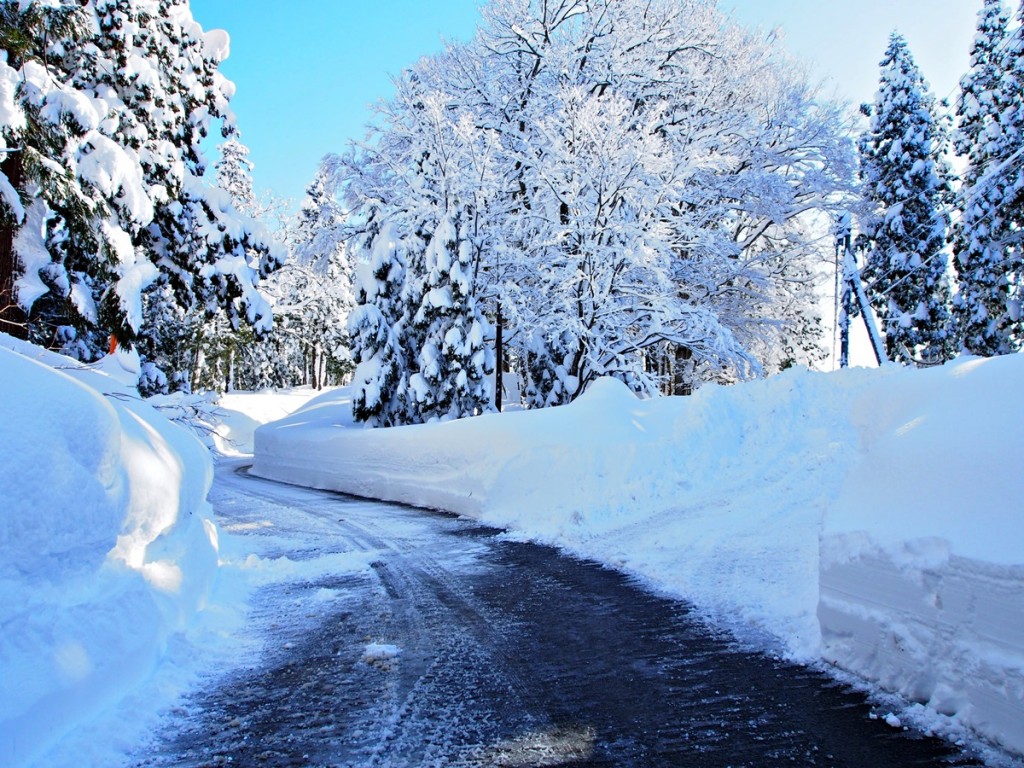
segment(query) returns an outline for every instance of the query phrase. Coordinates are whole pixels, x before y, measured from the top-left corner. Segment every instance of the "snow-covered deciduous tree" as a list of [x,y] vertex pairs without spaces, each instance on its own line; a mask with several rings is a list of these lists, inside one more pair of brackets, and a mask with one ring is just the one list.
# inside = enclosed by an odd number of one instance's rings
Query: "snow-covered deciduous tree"
[[[558,404],[573,400],[596,376],[615,375],[638,391],[684,390],[695,382],[676,380],[684,374],[731,381],[815,356],[813,278],[816,261],[826,258],[808,221],[813,212],[835,208],[852,190],[853,154],[839,107],[819,102],[803,75],[767,40],[745,33],[705,2],[583,0],[553,4],[530,0],[494,0],[483,11],[484,22],[474,41],[423,61],[397,81],[397,97],[383,104],[374,140],[346,158],[338,178],[357,220],[372,207],[397,224],[408,241],[403,314],[391,327],[410,348],[422,348],[411,319],[422,302],[426,247],[445,213],[459,218],[472,261],[474,296],[493,328],[497,369],[519,365],[528,407]],[[664,358],[683,361],[675,368],[661,364]]]
[[[668,145],[656,128],[666,120],[661,111],[649,109],[637,116],[631,101],[610,94],[600,98],[574,85],[551,91],[550,116],[537,116],[527,142],[529,167],[523,179],[530,190],[530,233],[520,233],[516,239],[524,245],[520,261],[536,300],[512,303],[509,315],[522,327],[533,329],[533,344],[547,340],[552,349],[529,349],[535,362],[548,357],[558,361],[552,370],[561,385],[551,389],[534,380],[543,403],[552,404],[557,391],[565,403],[579,395],[593,378],[614,374],[640,391],[654,390],[639,352],[662,340],[694,344],[704,351],[702,334],[720,336],[713,328],[721,324],[707,312],[700,317],[711,325],[699,331],[689,323],[697,316],[688,300],[681,297],[674,269],[676,264],[671,209],[681,193]],[[719,350],[728,364],[743,359],[737,343]],[[731,335],[721,328],[722,339]]]
[[[20,165],[14,181],[5,170],[1,184],[14,227],[14,250],[18,260],[18,300],[30,314],[32,337],[91,359],[107,349],[107,334],[126,347],[137,344],[156,319],[144,317],[143,293],[169,287],[164,296],[182,310],[224,311],[233,328],[247,323],[261,333],[271,327],[269,305],[257,289],[258,279],[275,269],[283,253],[261,227],[238,214],[227,193],[204,183],[205,165],[200,145],[215,120],[222,119],[229,134],[233,118],[227,104],[233,88],[217,70],[228,49],[225,32],[205,32],[193,19],[186,0],[86,0],[78,4],[2,2],[5,28],[22,30],[18,35],[5,34],[5,63],[0,80],[15,87],[1,118],[5,144],[20,147]],[[148,306],[169,306],[164,299]]]
[[955,149],[967,162],[960,194],[960,217],[954,231],[954,260],[959,286],[954,305],[963,348],[972,354],[993,355],[1016,351],[1024,341],[1024,320],[1021,316],[1021,245],[1018,234],[1024,221],[1022,187],[1024,108],[1021,91],[1024,86],[1024,35],[1019,26],[1011,33],[1008,16],[1001,0],[985,0],[978,16],[978,28],[971,52],[971,69],[962,80],[957,105],[958,128],[954,134]]
[[880,85],[874,105],[864,107],[871,124],[859,142],[863,191],[871,209],[861,223],[861,245],[868,251],[864,275],[869,282],[870,299],[883,324],[888,358],[907,363],[935,363],[950,359],[956,354],[955,336],[951,330],[949,289],[945,245],[949,217],[945,207],[949,197],[949,169],[944,157],[944,129],[937,116],[935,104],[903,38],[894,32],[880,66]]

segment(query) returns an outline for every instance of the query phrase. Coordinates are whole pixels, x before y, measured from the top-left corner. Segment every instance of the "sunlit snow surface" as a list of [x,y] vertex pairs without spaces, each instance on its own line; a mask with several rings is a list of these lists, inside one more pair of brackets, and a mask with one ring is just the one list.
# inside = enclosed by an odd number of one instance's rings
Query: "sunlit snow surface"
[[[245,630],[254,591],[266,585],[365,571],[369,565],[366,553],[337,553],[296,561],[275,554],[311,532],[282,532],[254,511],[244,522],[218,530],[207,498],[214,469],[208,450],[191,434],[140,399],[129,384],[138,374],[136,357],[119,354],[88,367],[0,334],[0,628],[0,765],[5,767],[121,766],[186,690],[262,652]],[[311,392],[263,396],[249,403],[249,416],[227,411],[225,415],[251,441],[252,425],[281,415],[306,400]],[[236,533],[260,531],[258,539]]]
[[[601,381],[574,406],[383,431],[353,427],[344,389],[329,392],[257,434],[257,472],[295,482],[458,511],[509,529],[508,537],[547,541],[632,573],[660,592],[684,596],[748,641],[783,649],[799,660],[829,659],[928,706],[892,707],[893,716],[942,731],[966,722],[989,738],[1020,750],[1024,622],[1024,529],[1022,525],[1024,412],[1019,404],[1024,357],[969,359],[929,371],[855,370],[826,375],[798,372],[730,388],[707,387],[691,398],[641,401],[612,381]],[[265,585],[366,570],[365,555],[329,555],[297,561],[275,555],[275,530],[255,512],[235,529],[217,530],[209,520],[210,461],[196,440],[129,395],[130,361],[111,358],[92,370],[2,337],[2,386],[0,561],[0,763],[50,765],[117,765],[185,689],[258,653],[242,630],[254,591]],[[221,453],[245,455],[257,425],[284,415],[313,396],[301,392],[233,394],[222,401]]]
[[124,383],[139,360],[119,355],[90,368],[0,335],[0,498],[3,502],[0,531],[0,765],[17,766],[39,757],[70,729],[118,701],[144,681],[206,603],[218,569],[217,531],[208,518],[207,493],[213,473],[209,453],[192,434],[168,422]]
[[[811,661],[823,657],[926,705],[920,717],[964,722],[1003,746],[1024,753],[1024,529],[1022,525],[1024,414],[1017,395],[1024,378],[1024,356],[988,360],[966,359],[932,370],[850,370],[829,374],[792,371],[768,380],[731,387],[705,387],[694,397],[640,401],[614,380],[599,380],[577,403],[552,410],[491,415],[448,423],[383,430],[353,429],[345,390],[325,394],[292,416],[257,430],[254,472],[267,478],[455,511],[629,571],[659,590],[686,597],[742,635],[779,643],[792,658]],[[978,602],[987,591],[999,599]]]

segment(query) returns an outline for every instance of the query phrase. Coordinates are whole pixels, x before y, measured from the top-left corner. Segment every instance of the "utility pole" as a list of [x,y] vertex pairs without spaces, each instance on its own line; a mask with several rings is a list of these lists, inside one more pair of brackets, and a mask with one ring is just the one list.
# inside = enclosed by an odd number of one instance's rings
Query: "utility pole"
[[850,283],[847,278],[845,265],[846,261],[845,254],[851,250],[851,238],[852,234],[851,219],[849,212],[839,214],[836,230],[836,281],[838,321],[840,340],[840,368],[846,368],[849,364],[849,341],[850,319],[852,311],[852,293]]
[[876,360],[879,366],[888,359],[860,278],[860,273],[852,247],[852,230],[850,213],[841,213],[836,226],[836,257],[837,273],[841,267],[841,303],[839,319],[840,331],[840,366],[844,368],[849,366],[849,329],[854,299],[864,321]]

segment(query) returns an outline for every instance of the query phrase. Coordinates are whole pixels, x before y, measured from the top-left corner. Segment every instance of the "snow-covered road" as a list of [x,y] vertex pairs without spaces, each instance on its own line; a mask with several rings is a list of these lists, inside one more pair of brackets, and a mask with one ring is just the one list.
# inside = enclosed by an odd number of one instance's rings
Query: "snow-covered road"
[[138,766],[275,765],[315,766],[540,765],[840,765],[849,766],[974,765],[942,743],[893,727],[863,699],[820,674],[745,650],[704,626],[685,604],[651,595],[616,573],[459,518],[272,483],[247,476],[240,462],[221,462],[210,498],[222,529],[234,534],[266,569],[244,632],[252,635],[237,667],[212,680],[177,709],[155,743],[134,758]]

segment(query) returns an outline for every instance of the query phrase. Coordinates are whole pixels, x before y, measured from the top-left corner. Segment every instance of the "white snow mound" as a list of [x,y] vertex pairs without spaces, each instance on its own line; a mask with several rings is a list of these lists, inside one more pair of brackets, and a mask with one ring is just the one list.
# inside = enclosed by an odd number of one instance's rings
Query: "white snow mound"
[[353,426],[347,389],[326,393],[291,416],[256,429],[254,473],[272,479],[467,514],[641,576],[657,589],[687,598],[740,633],[770,644],[772,636],[796,660],[826,659],[956,720],[1008,749],[1024,752],[1024,525],[1019,524],[1024,487],[1024,414],[1019,395],[1024,376],[1024,355],[986,360],[967,358],[933,369],[855,369],[826,374],[793,370],[770,379],[730,387],[704,386],[694,397],[639,400],[615,380],[599,380],[575,403],[560,408],[490,415],[439,424],[372,430]]
[[33,763],[73,727],[118,700],[150,674],[172,634],[182,630],[203,605],[217,570],[217,537],[205,496],[213,475],[209,454],[193,436],[165,419],[104,368],[124,372],[125,363],[112,357],[93,369],[0,334],[0,499],[4,499],[0,522],[0,678],[0,765],[17,766]]

